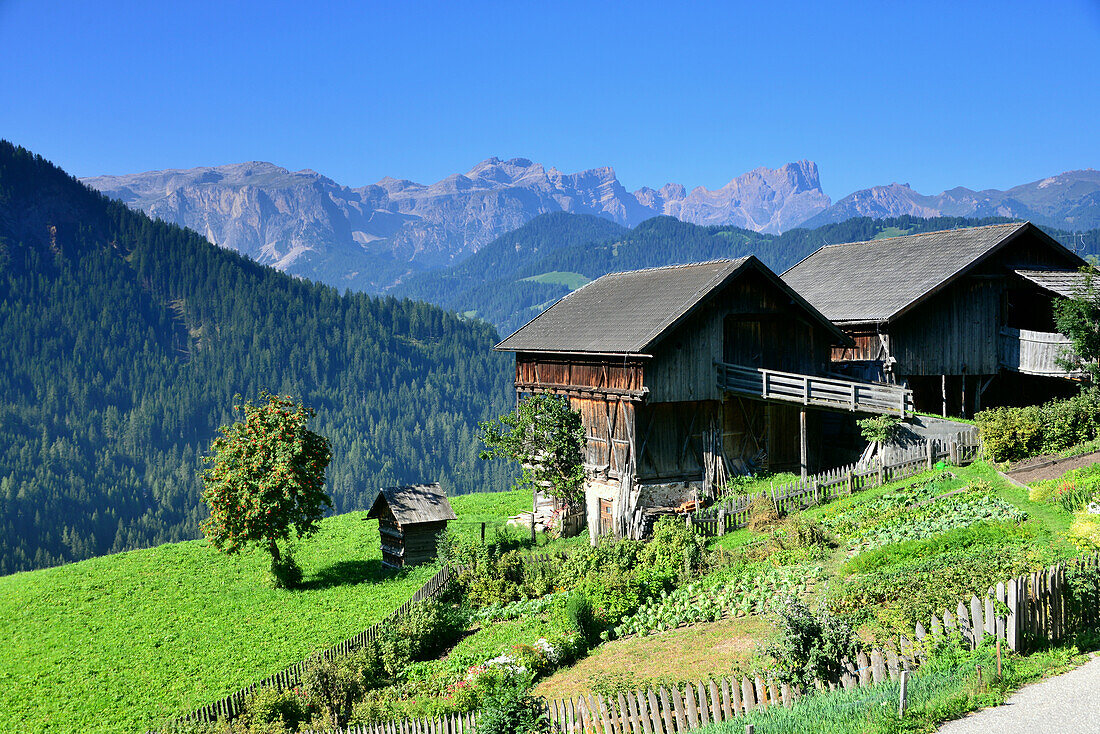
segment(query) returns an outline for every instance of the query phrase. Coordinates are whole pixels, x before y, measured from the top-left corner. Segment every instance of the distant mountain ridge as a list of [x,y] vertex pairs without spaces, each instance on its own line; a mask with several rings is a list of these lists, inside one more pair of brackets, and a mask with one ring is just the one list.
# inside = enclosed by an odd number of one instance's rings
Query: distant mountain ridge
[[932,196],[918,193],[904,183],[859,190],[835,203],[822,191],[817,164],[807,160],[748,171],[715,190],[669,183],[658,189],[644,187],[632,193],[625,189],[610,166],[568,174],[521,157],[504,160],[495,157],[429,185],[391,177],[355,189],[310,170],[293,172],[265,162],[87,178],[81,181],[152,216],[193,229],[211,241],[288,272],[334,285],[375,292],[388,290],[416,273],[457,264],[500,236],[545,213],[560,212],[598,216],[629,228],[655,216],[668,215],[692,224],[735,227],[767,234],[780,234],[798,227],[815,227],[856,217],[946,216],[1023,218],[1068,231],[1100,227],[1100,171],[1072,171],[1007,190],[976,191],[960,187]]

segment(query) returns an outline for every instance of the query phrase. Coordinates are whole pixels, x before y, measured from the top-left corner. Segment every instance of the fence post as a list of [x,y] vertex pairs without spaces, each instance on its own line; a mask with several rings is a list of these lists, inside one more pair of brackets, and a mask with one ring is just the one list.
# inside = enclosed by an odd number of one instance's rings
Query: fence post
[[934,462],[933,459],[933,440],[930,438],[926,439],[927,461],[927,469],[932,470]]
[[884,460],[885,458],[883,454],[880,458],[878,473],[878,486],[883,486],[885,483],[885,471]]
[[899,706],[898,713],[900,717],[904,716],[907,702],[907,690],[909,671],[903,669],[900,673]]

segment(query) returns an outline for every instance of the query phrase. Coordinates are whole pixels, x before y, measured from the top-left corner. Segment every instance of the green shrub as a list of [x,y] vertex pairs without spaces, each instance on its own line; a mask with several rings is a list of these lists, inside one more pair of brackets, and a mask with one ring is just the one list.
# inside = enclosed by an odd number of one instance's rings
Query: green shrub
[[267,687],[261,687],[251,694],[245,704],[245,711],[241,718],[241,723],[251,731],[296,731],[301,723],[308,720],[311,712],[310,708],[296,690],[283,690]]
[[975,418],[986,450],[995,461],[1011,461],[1042,453],[1057,453],[1100,436],[1100,390],[1093,388],[1068,399],[1051,401],[1041,406],[1031,406],[1020,408],[997,408],[980,412]]
[[615,539],[608,536],[601,536],[594,546],[580,546],[565,559],[557,573],[557,582],[560,587],[568,589],[579,585],[592,573],[603,573],[609,571],[630,572],[639,564],[639,557],[646,544],[642,541],[627,539]]
[[598,642],[601,629],[592,604],[582,589],[578,589],[571,593],[567,601],[564,612],[569,626],[577,632],[584,641],[590,646]]
[[645,545],[639,556],[639,562],[650,569],[668,574],[678,574],[685,570],[685,560],[688,570],[695,571],[701,567],[705,556],[705,539],[682,521],[674,517],[663,517],[655,524],[652,540]]
[[979,412],[975,417],[985,451],[996,461],[1009,461],[1021,459],[1040,451],[1043,443],[1042,428],[1040,413],[1037,407],[1032,406],[1024,408],[996,408]]
[[302,674],[300,689],[308,702],[320,712],[327,726],[341,727],[347,724],[352,713],[353,707],[366,691],[378,685],[381,679],[382,666],[377,649],[373,646],[367,646],[348,655],[329,660],[317,656],[309,660]]
[[815,679],[826,681],[838,679],[841,670],[840,661],[846,657],[854,660],[858,649],[858,640],[851,626],[825,607],[816,614],[796,597],[788,597],[775,611],[777,634],[764,648],[764,653],[774,659],[783,677],[802,686],[804,690],[809,690]]
[[551,728],[545,700],[529,695],[524,687],[515,685],[502,685],[484,698],[476,728],[476,734],[550,734]]
[[1089,553],[1100,551],[1100,515],[1090,513],[1088,510],[1081,510],[1075,513],[1068,534],[1069,541],[1082,552]]
[[469,620],[461,610],[434,600],[426,600],[412,605],[407,613],[395,621],[395,630],[398,635],[408,640],[410,659],[416,661],[432,659],[440,652],[450,646],[466,628]]
[[290,552],[286,551],[277,559],[273,558],[269,569],[269,582],[272,587],[278,589],[292,589],[300,586],[303,576],[302,570]]

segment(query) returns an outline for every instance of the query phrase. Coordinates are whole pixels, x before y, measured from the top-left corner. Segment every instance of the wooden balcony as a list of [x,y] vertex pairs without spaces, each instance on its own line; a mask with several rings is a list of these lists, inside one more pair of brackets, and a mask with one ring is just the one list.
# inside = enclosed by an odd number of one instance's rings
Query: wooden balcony
[[716,366],[719,389],[760,398],[801,404],[810,407],[866,413],[896,415],[902,418],[913,413],[913,395],[911,390],[897,386],[880,383],[872,383],[748,367],[718,362]]
[[1000,366],[1007,370],[1031,375],[1078,378],[1083,376],[1084,372],[1068,372],[1057,364],[1058,359],[1072,353],[1072,344],[1069,338],[1059,333],[1031,331],[1006,327],[1002,327],[999,337],[999,358]]

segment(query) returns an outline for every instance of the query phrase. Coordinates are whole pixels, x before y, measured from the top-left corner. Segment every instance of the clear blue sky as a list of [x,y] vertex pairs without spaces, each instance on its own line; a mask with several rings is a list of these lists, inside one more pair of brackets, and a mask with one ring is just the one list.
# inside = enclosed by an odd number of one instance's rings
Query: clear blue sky
[[312,168],[350,186],[373,182],[387,174],[429,183],[491,156],[526,157],[569,171],[610,164],[628,189],[672,181],[715,188],[748,169],[806,158],[819,162],[823,187],[834,200],[859,188],[898,181],[930,194],[958,185],[1003,188],[1071,169],[1100,166],[1100,0],[967,2],[641,2],[347,2],[112,2],[0,0],[0,135],[40,153],[78,176],[265,160],[293,169]]

